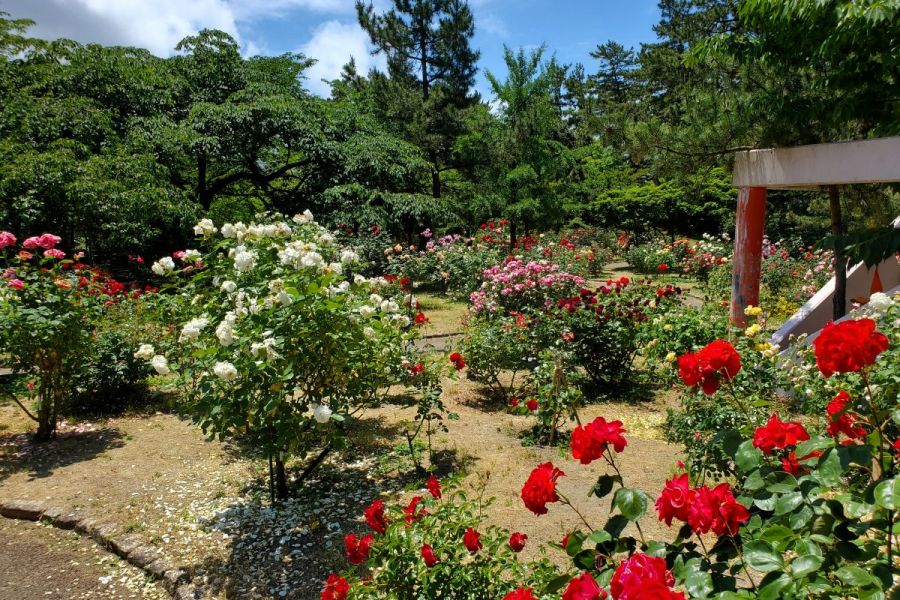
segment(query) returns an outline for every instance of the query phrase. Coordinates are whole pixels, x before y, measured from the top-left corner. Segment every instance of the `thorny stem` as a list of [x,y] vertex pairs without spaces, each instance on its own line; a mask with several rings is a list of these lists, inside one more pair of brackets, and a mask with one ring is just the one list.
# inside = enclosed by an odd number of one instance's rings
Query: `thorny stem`
[[[870,385],[869,368],[863,368],[861,373],[868,396],[869,400],[869,404],[873,419],[872,426],[878,429],[879,433],[879,442],[878,447],[879,453],[878,462],[879,472],[883,473],[884,467],[884,453],[885,449],[884,428],[887,422],[880,422],[877,413],[875,403],[875,397]],[[894,511],[890,510],[888,513],[888,524],[886,530],[887,554],[887,561],[888,567],[893,574],[894,569],[893,560],[893,539]],[[873,479],[877,476],[873,468],[872,475]]]
[[754,591],[757,591],[757,587],[753,578],[749,571],[747,566],[742,552],[732,536],[728,536],[737,553],[741,563],[741,565]]
[[566,496],[561,493],[557,491],[557,495],[562,503],[567,505],[576,513],[583,523],[591,532],[595,531],[594,527],[588,522],[582,514]]

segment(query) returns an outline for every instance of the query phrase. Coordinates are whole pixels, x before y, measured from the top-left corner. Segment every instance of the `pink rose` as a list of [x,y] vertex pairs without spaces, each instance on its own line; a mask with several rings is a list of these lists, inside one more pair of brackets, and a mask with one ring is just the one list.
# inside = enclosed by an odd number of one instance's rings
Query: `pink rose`
[[24,284],[19,278],[15,278],[7,281],[7,286],[13,288],[17,290],[21,290],[24,288]]
[[44,256],[48,258],[62,259],[65,258],[65,253],[58,249],[52,248],[44,251]]
[[17,241],[15,236],[11,233],[7,231],[0,231],[0,249],[2,249],[14,245]]

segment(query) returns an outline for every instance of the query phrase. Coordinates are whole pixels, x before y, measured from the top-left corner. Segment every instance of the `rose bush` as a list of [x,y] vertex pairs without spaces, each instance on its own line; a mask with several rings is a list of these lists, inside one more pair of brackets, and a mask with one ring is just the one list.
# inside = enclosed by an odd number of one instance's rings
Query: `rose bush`
[[280,498],[289,494],[284,463],[289,456],[305,457],[316,447],[321,448],[310,469],[332,449],[344,446],[346,428],[353,413],[377,399],[379,391],[407,376],[407,343],[418,334],[411,317],[402,310],[403,300],[382,296],[386,281],[354,274],[359,258],[353,251],[337,246],[334,235],[317,224],[308,212],[286,220],[274,214],[249,225],[226,223],[219,229],[209,220],[202,221],[194,228],[205,251],[189,250],[156,261],[151,268],[157,275],[174,280],[161,299],[161,313],[169,319],[171,336],[146,344],[140,353],[161,376],[173,372],[188,391],[188,409],[205,433],[218,438],[239,434],[266,453],[274,463],[275,491]]
[[[8,232],[0,232],[0,355],[6,365],[30,380],[23,398],[13,398],[32,420],[37,423],[36,440],[44,441],[54,436],[58,415],[71,407],[79,393],[89,393],[96,379],[88,380],[92,368],[114,370],[122,366],[121,356],[102,355],[103,348],[94,337],[110,306],[130,303],[142,294],[142,290],[130,289],[108,275],[81,262],[81,254],[68,258],[57,247],[62,238],[48,233],[28,238],[18,248],[16,238]],[[118,346],[127,355],[135,350],[127,342]],[[34,411],[23,405],[31,399],[33,389]],[[107,383],[118,383],[121,379],[113,375],[107,378]]]

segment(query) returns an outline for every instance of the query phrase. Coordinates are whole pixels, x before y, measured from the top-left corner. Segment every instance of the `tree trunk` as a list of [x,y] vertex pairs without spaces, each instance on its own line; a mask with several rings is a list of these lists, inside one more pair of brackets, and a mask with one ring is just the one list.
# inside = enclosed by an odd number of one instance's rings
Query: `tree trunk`
[[833,320],[837,320],[846,315],[847,266],[847,261],[840,238],[844,233],[839,190],[837,186],[829,186],[832,233],[835,239],[834,250],[834,263],[835,285],[833,300]]
[[34,437],[35,442],[42,442],[49,441],[53,436],[55,432],[55,422],[53,406],[53,398],[49,390],[42,389],[39,393],[39,401],[37,417],[38,417],[38,429]]
[[279,455],[276,455],[274,461],[275,483],[275,495],[278,500],[285,500],[289,498],[289,491],[287,483],[286,469],[283,461]]

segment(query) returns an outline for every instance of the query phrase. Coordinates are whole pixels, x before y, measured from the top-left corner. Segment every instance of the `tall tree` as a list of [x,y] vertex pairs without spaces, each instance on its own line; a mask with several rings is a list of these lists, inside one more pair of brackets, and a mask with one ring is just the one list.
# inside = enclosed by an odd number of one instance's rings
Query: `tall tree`
[[402,88],[416,88],[420,95],[422,117],[417,119],[421,132],[417,135],[408,136],[425,150],[432,165],[432,196],[441,196],[441,171],[450,158],[454,139],[460,132],[461,120],[453,113],[473,103],[476,99],[471,93],[480,53],[470,47],[470,41],[474,34],[474,18],[466,0],[393,0],[393,7],[383,14],[376,14],[373,4],[358,0],[356,6],[359,23],[369,35],[378,53],[385,53],[391,80]]

